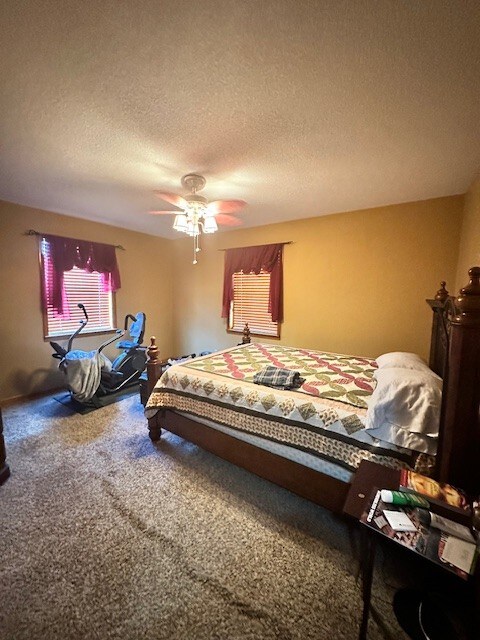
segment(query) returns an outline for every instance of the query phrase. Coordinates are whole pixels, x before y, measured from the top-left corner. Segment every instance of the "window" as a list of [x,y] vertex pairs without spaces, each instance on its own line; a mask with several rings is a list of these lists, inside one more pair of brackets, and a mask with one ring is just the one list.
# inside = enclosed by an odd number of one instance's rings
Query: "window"
[[50,255],[50,243],[43,237],[40,243],[43,297],[44,334],[45,338],[69,336],[78,328],[80,320],[84,318],[83,311],[77,307],[78,303],[84,304],[87,310],[89,319],[87,327],[81,332],[84,334],[110,331],[115,329],[114,297],[112,291],[105,291],[103,274],[96,272],[89,272],[74,266],[71,270],[65,272],[63,278],[63,314],[59,315],[53,308],[48,293],[52,288],[53,272],[52,261]]
[[270,244],[227,249],[225,253],[225,261],[222,306],[222,317],[227,319],[227,331],[243,332],[244,324],[248,322],[251,333],[268,336],[279,337],[279,325],[283,318],[283,247],[285,243]]
[[279,337],[279,322],[272,322],[272,315],[268,310],[269,306],[270,286],[270,273],[262,271],[258,274],[252,273],[234,273],[232,277],[233,287],[233,299],[230,304],[229,322],[228,326],[230,331],[242,333],[246,322],[252,334]]

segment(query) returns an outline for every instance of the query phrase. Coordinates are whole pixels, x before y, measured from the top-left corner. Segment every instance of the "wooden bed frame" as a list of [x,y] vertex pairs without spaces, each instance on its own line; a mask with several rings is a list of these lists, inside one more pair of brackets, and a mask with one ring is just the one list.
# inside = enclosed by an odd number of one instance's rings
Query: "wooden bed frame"
[[[470,281],[455,298],[449,296],[443,281],[434,299],[427,301],[433,311],[432,336],[429,366],[444,379],[438,450],[436,460],[435,477],[463,488],[473,496],[480,494],[480,421],[479,417],[480,395],[480,266],[469,269]],[[152,441],[158,441],[162,427],[232,463],[335,512],[341,513],[350,484],[249,444],[169,410],[159,410],[148,422],[149,434]],[[152,391],[165,366],[165,361],[160,360],[154,337],[148,351],[149,359],[147,363],[148,391]]]

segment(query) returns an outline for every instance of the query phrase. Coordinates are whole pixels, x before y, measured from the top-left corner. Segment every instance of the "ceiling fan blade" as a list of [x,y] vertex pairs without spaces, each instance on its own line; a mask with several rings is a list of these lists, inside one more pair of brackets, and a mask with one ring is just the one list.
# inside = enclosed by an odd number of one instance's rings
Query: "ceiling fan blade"
[[166,214],[175,215],[180,214],[182,213],[178,211],[158,210],[152,210],[148,212],[149,214],[158,215],[162,215]]
[[155,195],[160,198],[180,208],[185,209],[188,207],[187,201],[181,196],[173,193],[160,191],[156,190],[158,191],[154,191]]
[[214,217],[218,224],[229,226],[238,226],[242,224],[242,221],[238,218],[234,216],[226,214],[218,214]]
[[242,209],[246,204],[246,202],[242,200],[219,200],[211,202],[207,205],[207,211],[215,215],[221,213],[233,213],[238,211]]

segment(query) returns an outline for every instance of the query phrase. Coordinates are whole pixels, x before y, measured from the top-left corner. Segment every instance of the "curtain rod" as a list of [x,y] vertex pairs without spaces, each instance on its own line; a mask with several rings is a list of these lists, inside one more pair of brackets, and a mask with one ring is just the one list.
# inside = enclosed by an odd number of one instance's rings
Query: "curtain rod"
[[[287,241],[285,242],[279,242],[267,243],[270,244],[278,244],[287,245],[292,244],[295,242],[293,241]],[[226,251],[231,249],[244,248],[248,248],[246,247],[232,247],[230,248],[226,248],[218,249],[218,251]],[[266,245],[253,245],[253,247],[257,247],[264,246]],[[250,248],[251,245],[247,247]]]
[[[51,235],[38,232],[32,229],[27,230],[29,231],[24,232],[23,236],[24,235],[29,236],[38,236],[43,237],[46,235]],[[125,250],[125,248],[121,245],[113,245],[116,249]],[[53,235],[57,235],[55,234],[50,234]]]

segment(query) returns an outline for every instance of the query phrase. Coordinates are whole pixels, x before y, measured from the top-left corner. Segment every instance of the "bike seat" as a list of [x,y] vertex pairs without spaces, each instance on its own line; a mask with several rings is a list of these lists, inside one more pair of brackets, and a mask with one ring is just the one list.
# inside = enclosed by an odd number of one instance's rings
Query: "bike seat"
[[128,330],[129,338],[119,341],[116,345],[117,348],[122,349],[132,349],[142,344],[145,327],[145,322],[146,318],[144,312],[140,312],[135,315],[135,319],[128,328],[128,320],[134,318],[132,315],[127,315],[125,319],[125,330]]
[[120,349],[130,349],[139,346],[138,343],[139,342],[127,340],[123,340],[116,343],[116,347]]

